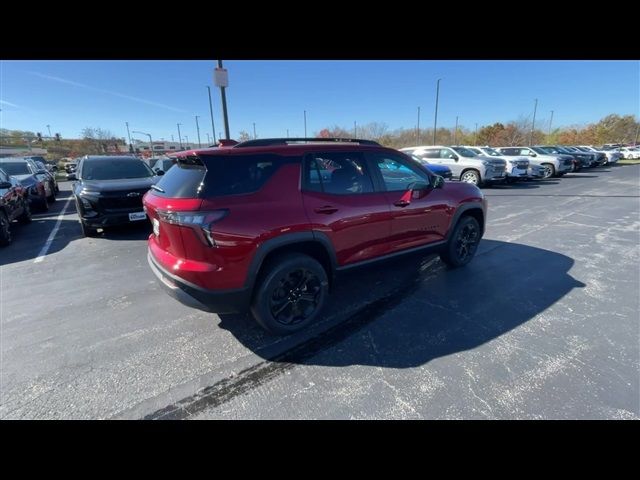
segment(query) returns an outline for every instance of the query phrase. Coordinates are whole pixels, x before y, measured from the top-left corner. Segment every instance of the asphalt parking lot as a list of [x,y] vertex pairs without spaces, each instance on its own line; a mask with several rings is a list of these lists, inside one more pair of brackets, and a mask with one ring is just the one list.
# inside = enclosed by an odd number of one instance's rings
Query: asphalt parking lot
[[146,261],[147,224],[110,231],[97,238],[82,238],[67,182],[61,184],[61,195],[48,214],[37,216],[31,225],[13,227],[14,243],[0,251],[0,419],[189,418],[334,418],[338,419],[449,418],[639,419],[640,411],[640,164],[593,169],[552,180],[483,189],[490,203],[487,230],[476,258],[465,269],[447,270],[436,257],[409,256],[386,264],[353,271],[339,282],[321,322],[307,332],[284,338],[271,337],[245,316],[208,314],[182,306],[159,289]]

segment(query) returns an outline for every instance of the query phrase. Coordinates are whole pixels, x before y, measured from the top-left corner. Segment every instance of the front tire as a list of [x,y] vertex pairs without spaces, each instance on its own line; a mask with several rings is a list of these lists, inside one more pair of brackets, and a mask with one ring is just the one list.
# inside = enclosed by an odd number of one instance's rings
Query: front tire
[[0,211],[0,246],[6,246],[10,244],[12,240],[10,228],[10,223],[7,215],[4,211]]
[[444,249],[440,254],[441,260],[450,267],[455,268],[463,266],[470,262],[476,252],[480,241],[481,235],[480,227],[478,222],[473,216],[464,216],[458,222],[447,244]]
[[269,332],[279,335],[287,335],[305,329],[315,320],[323,308],[328,292],[328,280],[326,271],[318,261],[306,255],[297,253],[278,256],[270,260],[263,269],[257,283],[257,287],[253,296],[251,307],[251,312],[258,323]]
[[544,169],[544,174],[543,178],[546,179],[551,178],[555,176],[556,172],[555,168],[553,164],[544,163],[542,166]]
[[467,183],[471,183],[479,187],[481,183],[480,173],[475,170],[466,170],[461,174],[460,179],[463,182]]
[[97,234],[97,229],[87,226],[84,222],[80,221],[81,228],[82,234],[85,237],[95,237]]
[[23,224],[27,224],[31,222],[32,220],[31,212],[28,200],[24,200],[23,212],[18,218],[19,223]]

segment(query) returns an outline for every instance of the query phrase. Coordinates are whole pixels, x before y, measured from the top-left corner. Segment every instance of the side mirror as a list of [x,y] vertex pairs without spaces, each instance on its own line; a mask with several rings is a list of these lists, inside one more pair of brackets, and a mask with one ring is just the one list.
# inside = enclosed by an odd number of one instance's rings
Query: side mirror
[[454,154],[451,158],[455,161],[458,161],[459,157],[455,155]]
[[161,176],[165,174],[166,173],[162,170],[158,169],[159,170],[155,170],[157,171],[155,172],[157,176]]
[[409,190],[416,192],[420,192],[425,191],[431,188],[431,187],[428,183],[424,182],[416,181],[418,182],[412,182],[408,187]]
[[536,153],[532,152],[530,152],[529,155],[531,157],[536,157],[537,155]]
[[13,186],[11,182],[6,181],[2,181],[1,183],[0,181],[0,189],[9,189]]
[[438,175],[434,175],[431,180],[431,184],[432,188],[436,189],[443,188],[445,181],[443,177]]
[[76,180],[76,174],[74,173],[71,173],[67,174],[67,180]]

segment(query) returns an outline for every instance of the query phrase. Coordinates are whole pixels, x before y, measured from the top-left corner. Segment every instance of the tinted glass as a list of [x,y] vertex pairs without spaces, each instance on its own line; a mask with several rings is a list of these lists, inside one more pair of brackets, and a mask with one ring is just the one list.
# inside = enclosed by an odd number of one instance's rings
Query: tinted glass
[[5,182],[8,181],[8,176],[3,172],[5,171],[0,170],[0,180],[1,182]]
[[145,178],[155,175],[146,164],[139,160],[119,159],[98,159],[100,160],[85,159],[82,163],[82,170],[80,175],[83,180],[105,180],[124,179]]
[[412,183],[419,182],[428,182],[429,178],[426,172],[419,172],[415,167],[411,168],[399,159],[388,155],[380,154],[376,154],[374,158],[377,166],[381,174],[387,191],[406,191]]
[[[205,196],[219,196],[251,193],[260,189],[283,163],[300,160],[273,154],[254,154],[252,155],[214,156],[203,156],[207,170]],[[172,168],[168,173],[168,175],[176,169]]]
[[458,154],[464,157],[473,157],[477,156],[474,152],[466,148],[460,147],[452,147]]
[[160,196],[174,198],[197,198],[201,196],[204,190],[204,179],[207,172],[206,168],[200,159],[196,157],[188,157],[179,162],[167,172],[161,178],[154,189],[154,193]]
[[29,168],[26,162],[14,162],[10,163],[0,163],[1,168],[9,175],[29,175],[32,173]]
[[373,192],[373,184],[362,155],[355,152],[333,152],[331,153],[319,153],[309,154],[305,163],[305,181],[306,189],[314,191],[322,191],[326,193],[338,195],[347,195]]

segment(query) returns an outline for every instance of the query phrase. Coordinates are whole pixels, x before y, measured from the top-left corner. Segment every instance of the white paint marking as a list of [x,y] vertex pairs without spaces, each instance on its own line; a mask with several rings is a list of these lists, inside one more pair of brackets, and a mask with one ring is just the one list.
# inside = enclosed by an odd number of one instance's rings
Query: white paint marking
[[70,203],[72,197],[69,197],[57,219],[56,223],[54,227],[37,257],[34,261],[34,263],[38,263],[42,262],[48,251],[51,245],[60,226],[62,220]]

